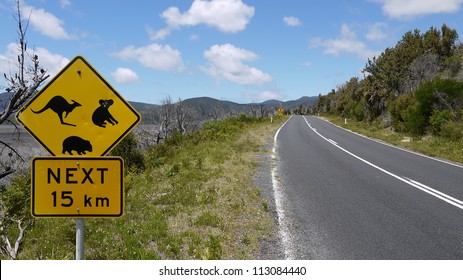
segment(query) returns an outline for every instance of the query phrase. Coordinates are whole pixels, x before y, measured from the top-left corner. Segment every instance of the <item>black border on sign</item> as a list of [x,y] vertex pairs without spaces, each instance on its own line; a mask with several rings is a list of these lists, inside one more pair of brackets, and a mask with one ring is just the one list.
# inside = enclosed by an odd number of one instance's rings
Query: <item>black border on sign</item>
[[80,60],[90,68],[93,72],[119,99],[121,101],[133,112],[137,119],[126,131],[122,133],[120,137],[105,150],[100,156],[104,156],[108,154],[114,147],[116,145],[137,125],[141,122],[141,115],[131,106],[129,102],[124,99],[111,85],[101,74],[82,56],[78,55],[73,59],[50,81],[38,92],[16,113],[15,117],[18,122],[34,137],[51,155],[56,156],[29,128],[19,119],[19,115],[28,108],[33,102],[38,97],[57,79],[73,64],[78,60]]
[[[115,156],[99,157],[55,157],[50,156],[46,157],[36,157],[32,159],[31,168],[31,216],[38,218],[102,218],[114,218],[123,216],[125,203],[124,198],[124,163],[123,158]],[[75,160],[83,161],[90,160],[88,161],[99,160],[116,160],[120,162],[120,187],[121,185],[120,194],[120,213],[114,214],[88,214],[82,215],[74,214],[76,215],[64,214],[35,214],[35,161],[41,161],[42,160],[68,160],[77,161]]]

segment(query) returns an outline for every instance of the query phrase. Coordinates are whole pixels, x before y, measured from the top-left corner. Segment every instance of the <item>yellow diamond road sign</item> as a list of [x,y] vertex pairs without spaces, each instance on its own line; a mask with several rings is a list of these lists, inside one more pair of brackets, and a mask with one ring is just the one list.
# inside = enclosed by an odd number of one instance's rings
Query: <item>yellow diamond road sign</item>
[[54,156],[104,156],[135,127],[141,120],[139,113],[96,71],[83,57],[77,56],[40,91],[17,113],[16,118],[29,132],[35,138]]

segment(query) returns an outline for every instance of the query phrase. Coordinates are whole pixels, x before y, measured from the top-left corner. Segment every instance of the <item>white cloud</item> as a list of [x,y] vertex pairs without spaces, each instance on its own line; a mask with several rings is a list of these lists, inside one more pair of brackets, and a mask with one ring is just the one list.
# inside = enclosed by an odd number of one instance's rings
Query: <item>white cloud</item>
[[69,59],[61,55],[52,53],[46,49],[38,47],[34,54],[37,54],[39,58],[40,64],[42,68],[46,69],[48,74],[50,74],[51,77],[55,75],[65,67],[70,61]]
[[147,30],[152,40],[161,40],[166,38],[174,30],[186,26],[195,26],[203,24],[217,29],[222,32],[229,33],[236,33],[245,29],[249,23],[255,12],[255,8],[247,5],[242,2],[242,0],[194,0],[194,1],[188,10],[182,13],[178,7],[170,7],[161,13],[161,17],[166,22],[167,27],[157,30],[151,29]]
[[300,18],[294,17],[286,17],[286,15],[283,19],[283,21],[286,25],[291,26],[301,26],[302,24],[300,20],[298,19]]
[[214,45],[208,50],[204,52],[204,55],[209,62],[209,68],[203,67],[205,72],[218,80],[223,79],[227,80],[231,82],[243,85],[256,85],[265,83],[271,81],[272,77],[268,74],[262,71],[244,64],[245,61],[254,61],[259,57],[253,52],[233,46],[229,44],[223,45]]
[[60,0],[61,9],[62,8],[64,9],[70,7],[71,5],[71,1],[69,0]]
[[136,72],[128,68],[122,68],[120,67],[115,70],[115,71],[111,73],[111,76],[115,79],[117,83],[126,83],[130,84],[133,83],[137,83],[139,82],[139,78]]
[[387,24],[383,23],[376,23],[368,27],[368,33],[366,34],[366,38],[371,41],[379,41],[383,40],[387,38],[387,33],[386,35],[385,29],[387,29]]
[[49,37],[56,39],[63,40],[68,40],[73,39],[73,36],[69,35],[66,31],[64,27],[64,22],[52,14],[48,12],[43,9],[38,9],[31,6],[23,5],[21,9],[24,16],[28,18],[30,14],[30,23],[32,27],[42,34]]
[[162,29],[156,30],[150,26],[146,26],[146,30],[151,40],[162,40],[169,36],[172,30],[172,28],[168,27]]
[[[15,47],[17,46],[13,43],[12,42],[8,47],[7,52],[3,54],[0,54],[0,73],[2,76],[5,72],[7,75],[9,74],[16,70],[15,64],[17,58],[17,54],[15,54],[11,57],[9,53],[9,47],[11,44]],[[16,59],[11,58],[13,57],[16,58]]]
[[118,52],[112,54],[120,59],[127,60],[133,60],[138,62],[144,66],[154,69],[169,72],[181,72],[185,70],[185,66],[181,57],[181,53],[177,50],[172,48],[168,45],[152,44],[144,47],[136,48],[133,46],[129,46]]
[[269,90],[265,90],[257,93],[246,92],[242,94],[243,98],[244,98],[249,101],[254,103],[266,101],[274,99],[278,100],[282,98],[282,96],[278,93],[274,91]]
[[409,0],[405,1],[401,0],[372,0],[381,4],[383,12],[388,16],[395,19],[409,19],[417,17],[431,14],[450,13],[454,13],[459,11],[461,3],[463,5],[463,0],[425,0],[427,1],[419,0]]
[[[42,68],[46,69],[48,74],[52,77],[58,73],[65,66],[69,63],[69,59],[61,55],[52,53],[46,49],[40,47],[35,49],[33,53],[39,57],[39,64]],[[17,65],[18,45],[15,43],[11,43],[7,45],[7,49],[5,53],[0,54],[0,73],[13,74],[17,72]]]
[[311,48],[316,48],[320,47],[324,48],[324,53],[330,55],[334,56],[338,56],[343,53],[353,54],[362,59],[368,59],[380,53],[370,49],[362,42],[358,39],[355,33],[346,23],[341,26],[341,33],[339,37],[335,39],[327,39],[315,38],[310,41],[309,46]]
[[282,97],[277,93],[272,91],[262,91],[256,96],[257,100],[261,101],[265,101],[274,99],[278,99]]

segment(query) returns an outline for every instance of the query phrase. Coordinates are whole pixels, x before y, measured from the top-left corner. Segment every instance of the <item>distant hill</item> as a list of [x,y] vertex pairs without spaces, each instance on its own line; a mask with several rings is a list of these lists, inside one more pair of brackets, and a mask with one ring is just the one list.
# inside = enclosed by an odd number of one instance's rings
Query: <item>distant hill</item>
[[245,109],[248,105],[246,104],[240,104],[228,101],[218,100],[213,98],[207,97],[196,97],[198,98],[193,98],[184,100],[185,103],[193,107],[194,108],[199,108],[199,111],[204,110],[207,112],[213,109],[218,106],[220,106],[227,111],[232,110],[236,110],[240,111]]
[[[0,93],[0,112],[4,112],[2,111],[5,110],[9,104],[9,100],[10,100],[13,94],[12,92],[2,92],[4,93]],[[15,111],[11,116],[10,114],[9,120],[14,123],[16,123],[15,116]]]
[[296,100],[283,102],[283,108],[286,109],[292,110],[295,109],[301,105],[304,107],[306,107],[309,105],[313,105],[317,102],[318,98],[318,96],[314,96],[310,97],[305,96]]
[[[276,109],[281,106],[284,110],[292,110],[296,109],[300,106],[306,108],[316,103],[318,98],[317,96],[309,97],[305,96],[295,100],[288,101],[270,100],[259,103],[251,103],[243,104],[206,97],[197,97],[183,100],[183,101],[191,111],[194,119],[199,122],[216,118],[221,118],[234,115],[247,114],[252,114],[253,111],[260,110],[261,106],[267,109]],[[158,112],[160,105],[149,104],[137,102],[130,102],[134,107],[142,116],[142,122],[146,124],[158,121]]]
[[11,92],[2,92],[4,93],[0,93],[0,101],[7,100],[10,98],[11,98],[12,94]]
[[[206,97],[199,97],[187,99],[183,101],[191,111],[194,119],[199,122],[216,118],[222,118],[234,115],[247,114],[251,114],[257,110],[259,110],[263,107],[266,109],[276,109],[281,106],[284,110],[292,110],[296,109],[301,105],[305,108],[316,103],[318,98],[317,96],[309,97],[305,96],[295,100],[288,101],[270,100],[259,103],[251,103],[243,104]],[[158,121],[160,105],[147,103],[130,101],[129,103],[142,115],[142,123],[149,124]],[[12,94],[7,92],[0,93],[0,106],[5,106]]]
[[151,110],[159,108],[161,106],[157,105],[151,104],[139,102],[130,101],[129,103],[139,112],[142,112]]
[[284,101],[274,100],[274,99],[259,103],[268,106],[280,106],[280,105],[285,109],[291,110],[296,108],[300,105],[306,106],[315,104],[317,102],[318,96],[313,96],[311,97],[305,96],[295,100],[288,101]]
[[196,115],[196,119],[204,120],[212,118],[219,118],[226,117],[232,115],[238,115],[241,113],[246,113],[249,109],[249,104],[239,104],[234,102],[219,100],[213,98],[207,97],[199,97],[197,98],[186,99],[184,102],[193,110]]

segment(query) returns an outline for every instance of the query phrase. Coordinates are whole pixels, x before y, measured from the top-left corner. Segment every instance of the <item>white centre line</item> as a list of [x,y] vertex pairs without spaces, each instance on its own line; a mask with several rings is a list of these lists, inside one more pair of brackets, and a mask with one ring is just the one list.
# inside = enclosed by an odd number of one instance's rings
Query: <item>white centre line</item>
[[404,179],[408,180],[412,186],[436,197],[452,205],[461,209],[463,209],[463,201],[461,201],[453,197],[441,192],[436,190],[421,183],[408,178],[404,177]]
[[337,143],[332,140],[327,138],[322,135],[315,129],[314,129],[304,116],[304,119],[309,128],[322,138],[339,149],[352,156],[365,163],[378,170],[399,180],[413,187],[431,195],[445,202],[463,210],[463,202],[453,197],[432,188],[423,184],[408,178],[399,176],[380,167],[364,159],[341,147]]

